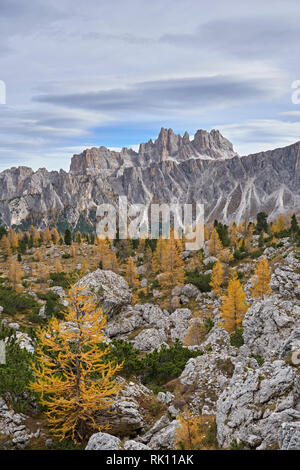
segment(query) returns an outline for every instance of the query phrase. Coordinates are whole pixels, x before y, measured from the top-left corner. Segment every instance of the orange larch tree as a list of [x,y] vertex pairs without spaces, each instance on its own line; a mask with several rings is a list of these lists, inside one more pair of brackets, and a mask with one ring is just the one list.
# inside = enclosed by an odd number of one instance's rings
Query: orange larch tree
[[109,347],[100,348],[99,345],[105,341],[104,330],[106,323],[106,319],[101,309],[97,308],[96,303],[91,296],[87,295],[85,286],[72,288],[67,299],[69,303],[68,310],[63,321],[53,317],[46,328],[37,328],[37,363],[32,364],[35,379],[30,385],[30,389],[39,394],[42,405],[46,407],[46,413],[52,434],[62,440],[69,436],[75,443],[89,437],[93,430],[100,431],[108,429],[110,425],[100,425],[95,421],[97,412],[109,409],[113,403],[114,396],[121,390],[122,384],[116,382],[115,375],[121,370],[122,365],[116,365],[106,359],[110,351]]

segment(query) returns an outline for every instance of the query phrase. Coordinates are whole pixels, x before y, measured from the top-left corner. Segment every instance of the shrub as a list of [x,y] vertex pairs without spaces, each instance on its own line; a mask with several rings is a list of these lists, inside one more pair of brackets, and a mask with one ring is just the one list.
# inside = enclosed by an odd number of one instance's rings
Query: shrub
[[77,280],[77,273],[68,273],[62,272],[60,273],[50,273],[50,277],[51,283],[54,286],[60,286],[64,288],[65,289],[69,289],[73,283]]
[[207,292],[211,291],[211,287],[210,285],[211,279],[211,275],[209,274],[203,274],[196,272],[198,271],[195,271],[191,272],[186,272],[185,275],[185,282],[186,284],[190,283],[195,285],[202,292]]
[[210,318],[208,317],[204,319],[204,325],[207,333],[213,328],[214,324],[213,320]]
[[28,391],[28,386],[32,378],[31,362],[33,358],[32,354],[23,349],[22,350],[16,342],[14,331],[3,326],[0,326],[0,337],[1,339],[9,337],[10,338],[6,347],[6,364],[0,365],[0,396],[9,396],[10,399],[15,410],[19,412],[27,412],[30,407],[30,402],[34,399],[34,395]]
[[238,348],[242,346],[244,344],[243,333],[243,329],[237,329],[230,337],[230,341],[231,345]]
[[33,310],[37,310],[39,307],[37,302],[32,296],[19,293],[15,292],[11,287],[0,285],[0,304],[3,308],[3,312],[7,314],[14,315],[18,313],[23,313],[30,309]]
[[242,450],[244,446],[242,442],[240,442],[238,443],[236,439],[233,439],[233,440],[230,445],[230,450]]
[[[111,349],[110,353],[106,356],[107,360],[112,361],[116,364],[124,362],[124,365],[122,369],[122,375],[126,377],[130,377],[130,376],[140,372],[139,351],[133,347],[132,343],[122,340],[113,340],[111,344]],[[104,344],[98,345],[102,349],[108,346]]]
[[57,317],[59,319],[63,319],[64,317],[64,313],[66,309],[59,301],[59,296],[53,292],[48,292],[46,293],[39,293],[37,294],[40,299],[46,301],[45,308],[45,314],[47,317],[51,317],[53,315]]
[[159,352],[156,348],[153,352],[146,355],[141,361],[141,366],[140,373],[142,382],[147,385],[162,385],[175,378],[180,376],[188,360],[193,357],[196,357],[203,354],[203,351],[193,351],[183,347],[177,340],[176,343],[170,348],[163,346]]
[[[149,386],[156,390],[169,381],[179,376],[183,370],[188,360],[192,357],[196,357],[203,354],[203,351],[192,351],[187,348],[182,346],[178,341],[170,348],[163,346],[160,351],[156,349],[140,360],[140,352],[134,348],[132,344],[123,340],[113,340],[111,344],[111,350],[109,355],[107,355],[107,360],[117,363],[124,362],[121,374],[127,378],[133,375],[137,375],[144,384]],[[100,348],[105,348],[107,345],[101,343]]]

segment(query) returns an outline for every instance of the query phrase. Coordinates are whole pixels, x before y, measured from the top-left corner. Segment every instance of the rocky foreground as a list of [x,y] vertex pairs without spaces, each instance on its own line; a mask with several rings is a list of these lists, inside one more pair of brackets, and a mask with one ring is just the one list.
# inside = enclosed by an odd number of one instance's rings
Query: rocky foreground
[[[126,281],[114,272],[98,269],[82,278],[79,283],[85,286],[102,304],[108,320],[106,331],[107,341],[122,339],[133,344],[134,348],[144,354],[178,341],[183,342],[195,319],[189,305],[193,304],[204,312],[209,309],[212,313],[213,325],[200,343],[197,339],[188,346],[191,350],[201,350],[203,354],[189,359],[180,376],[167,385],[168,391],[156,393],[141,383],[138,374],[126,380],[119,378],[125,384],[109,414],[97,416],[98,423],[111,425],[109,433],[96,433],[90,437],[86,450],[114,450],[173,449],[175,445],[175,435],[178,424],[178,415],[188,404],[193,413],[209,420],[215,419],[218,448],[227,449],[235,444],[245,449],[300,449],[300,375],[299,362],[300,340],[300,264],[297,252],[286,238],[281,249],[267,248],[263,254],[271,260],[281,255],[271,277],[272,294],[261,300],[253,300],[250,295],[251,279],[246,282],[245,289],[250,306],[243,320],[243,345],[233,346],[229,335],[221,325],[218,310],[221,301],[212,292],[202,293],[192,283],[173,289],[173,305],[178,305],[172,313],[159,307],[155,302],[131,305],[132,293]],[[19,449],[25,448],[32,439],[43,437],[51,448],[51,442],[40,427],[28,427],[26,415],[14,412],[2,398],[0,404],[0,436],[6,436],[11,447]],[[17,339],[21,347],[32,353],[35,347],[29,336],[19,330],[19,325],[11,323],[10,327],[15,328]],[[51,287],[64,303],[65,291],[60,287]],[[253,260],[253,265],[245,264],[238,267],[246,273],[250,271],[258,260]],[[160,291],[153,293],[159,297]],[[44,314],[42,307],[40,314]]]

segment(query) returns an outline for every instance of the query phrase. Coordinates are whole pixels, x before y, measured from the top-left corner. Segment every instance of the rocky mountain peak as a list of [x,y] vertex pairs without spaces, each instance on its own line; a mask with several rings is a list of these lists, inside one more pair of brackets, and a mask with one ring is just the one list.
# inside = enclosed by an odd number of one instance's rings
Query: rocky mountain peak
[[121,173],[125,167],[146,167],[164,161],[171,160],[179,162],[197,158],[206,159],[225,159],[237,156],[237,152],[234,152],[232,144],[215,129],[210,132],[203,130],[198,130],[191,142],[188,132],[185,132],[183,136],[174,133],[172,129],[161,128],[159,135],[155,141],[151,139],[147,142],[141,143],[138,153],[128,148],[124,148],[119,152],[113,151],[103,146],[85,150],[80,154],[73,156],[70,169],[71,173],[80,174],[84,174],[102,172]]

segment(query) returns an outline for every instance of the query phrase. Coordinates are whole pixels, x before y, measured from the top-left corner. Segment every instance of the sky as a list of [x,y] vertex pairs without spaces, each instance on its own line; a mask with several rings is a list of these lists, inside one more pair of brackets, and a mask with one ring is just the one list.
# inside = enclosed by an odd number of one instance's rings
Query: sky
[[118,149],[126,146],[137,149],[140,142],[156,139],[161,127],[170,128],[182,135],[187,130],[191,136],[199,129],[219,129],[233,144],[240,156],[292,144],[300,139],[300,106],[291,95],[298,90],[291,87],[299,80],[300,0],[237,1],[201,0],[87,0],[0,0],[0,102],[4,82],[6,87],[6,104],[0,104],[0,171],[13,166],[69,170],[71,156],[95,145]]

